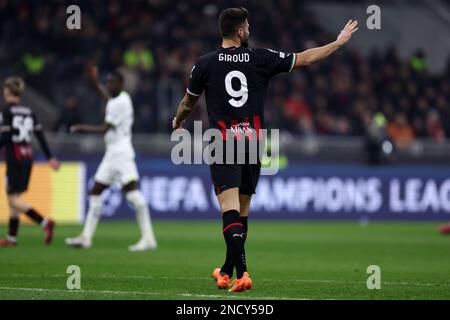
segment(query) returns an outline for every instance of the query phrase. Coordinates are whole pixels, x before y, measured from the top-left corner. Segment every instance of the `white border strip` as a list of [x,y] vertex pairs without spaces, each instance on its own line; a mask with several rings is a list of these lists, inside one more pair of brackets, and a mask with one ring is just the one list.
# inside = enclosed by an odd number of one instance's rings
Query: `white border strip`
[[192,92],[187,88],[186,90],[188,94],[189,93],[191,95],[198,97],[202,94],[196,94]]
[[297,55],[296,53],[292,53],[293,55],[291,66],[288,72],[289,73],[291,73],[295,65],[297,59]]
[[[105,275],[101,276],[93,276],[89,278],[98,279],[137,279],[146,280],[163,279],[168,280],[172,279],[179,280],[193,280],[206,281],[213,278],[207,277],[181,277],[138,275]],[[315,283],[332,283],[353,284],[357,285],[362,284],[366,284],[366,281],[353,281],[326,279],[300,279],[296,278],[290,279],[273,279],[263,278],[258,281],[265,282],[277,282],[281,283],[286,282]],[[450,282],[436,283],[412,281],[383,281],[382,284],[392,286],[417,286],[428,287],[433,286],[450,287]],[[63,274],[41,274],[43,275],[35,274],[0,274],[0,279],[9,277],[14,278],[64,278],[67,276]]]

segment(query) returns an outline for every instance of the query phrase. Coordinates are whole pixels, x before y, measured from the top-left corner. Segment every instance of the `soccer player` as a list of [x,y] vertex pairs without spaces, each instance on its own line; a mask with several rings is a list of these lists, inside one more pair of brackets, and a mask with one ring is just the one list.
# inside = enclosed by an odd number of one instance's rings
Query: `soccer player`
[[444,225],[439,227],[439,232],[442,234],[446,234],[450,235],[450,223],[446,225]]
[[[335,41],[324,46],[311,49],[298,53],[285,53],[267,49],[249,48],[249,34],[248,11],[244,8],[231,8],[223,10],[219,17],[219,26],[222,37],[222,44],[219,49],[198,58],[191,72],[186,94],[182,100],[173,123],[173,130],[181,128],[184,121],[191,114],[196,103],[204,90],[210,126],[223,132],[248,133],[250,129],[257,134],[264,126],[264,116],[263,107],[269,81],[275,75],[315,63],[324,59],[348,42],[352,35],[357,29],[357,21],[349,20]],[[247,236],[247,222],[252,195],[255,191],[260,173],[261,163],[252,164],[248,162],[241,164],[222,164],[214,163],[210,165],[212,180],[221,210],[223,223],[223,234],[227,248],[226,260],[222,267],[214,270],[213,275],[220,289],[230,288],[230,292],[240,292],[252,288],[252,282],[247,270],[244,246]],[[235,267],[237,275],[235,280],[230,286],[230,281]]]
[[129,246],[129,251],[143,251],[157,248],[157,243],[154,236],[148,205],[138,186],[139,176],[134,158],[135,154],[132,144],[133,107],[131,97],[123,89],[123,76],[118,72],[112,72],[107,76],[106,87],[100,83],[97,66],[91,69],[91,77],[98,91],[107,102],[105,121],[102,125],[95,126],[79,124],[71,126],[71,132],[78,133],[90,133],[105,134],[106,151],[102,161],[96,172],[94,185],[90,192],[89,203],[89,208],[81,236],[66,239],[66,244],[75,247],[88,248],[92,247],[92,240],[101,214],[102,204],[101,193],[112,184],[116,182],[120,184],[127,200],[135,210],[137,219],[141,232],[141,238],[136,244]]
[[55,224],[53,220],[45,218],[35,209],[21,198],[21,194],[27,190],[33,165],[33,152],[30,145],[31,139],[31,134],[34,132],[47,159],[50,166],[53,170],[58,170],[60,166],[60,162],[52,156],[43,132],[42,126],[38,121],[36,116],[30,107],[26,106],[21,103],[21,96],[25,88],[25,83],[21,78],[15,77],[10,77],[5,80],[3,88],[3,93],[4,99],[7,105],[1,116],[1,121],[0,130],[1,134],[0,143],[0,149],[5,148],[7,169],[6,176],[6,184],[8,203],[10,211],[9,227],[6,239],[0,241],[0,247],[9,247],[17,245],[17,239],[19,224],[19,215],[23,212],[34,222],[40,225],[43,229],[45,236],[45,244],[50,244],[52,240],[54,231]]

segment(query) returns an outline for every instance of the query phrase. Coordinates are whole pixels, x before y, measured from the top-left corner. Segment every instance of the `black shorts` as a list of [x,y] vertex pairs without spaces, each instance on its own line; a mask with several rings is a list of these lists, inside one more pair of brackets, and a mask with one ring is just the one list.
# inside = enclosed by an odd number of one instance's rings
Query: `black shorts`
[[15,162],[7,164],[6,181],[6,186],[7,190],[6,190],[8,194],[21,193],[25,192],[28,188],[32,167],[32,162]]
[[255,164],[211,164],[210,167],[211,175],[216,195],[228,189],[238,187],[240,195],[241,194],[251,195],[255,193],[261,170],[261,163]]

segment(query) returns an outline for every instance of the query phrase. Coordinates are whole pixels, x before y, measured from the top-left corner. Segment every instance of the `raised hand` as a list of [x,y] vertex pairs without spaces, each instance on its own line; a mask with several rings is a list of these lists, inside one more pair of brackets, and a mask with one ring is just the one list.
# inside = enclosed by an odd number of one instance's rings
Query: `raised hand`
[[345,26],[341,31],[336,41],[339,45],[343,45],[349,41],[354,32],[356,32],[358,29],[358,23],[356,20],[354,21],[351,19],[350,19]]
[[89,71],[89,76],[91,80],[95,82],[99,82],[99,74],[98,67],[95,65],[91,67]]

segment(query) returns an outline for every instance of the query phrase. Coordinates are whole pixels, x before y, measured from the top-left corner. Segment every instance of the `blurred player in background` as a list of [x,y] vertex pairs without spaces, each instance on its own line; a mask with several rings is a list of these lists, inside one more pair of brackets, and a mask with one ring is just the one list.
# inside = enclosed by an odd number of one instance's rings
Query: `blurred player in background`
[[441,226],[439,228],[440,233],[445,234],[446,234],[450,235],[450,222],[449,224]]
[[59,161],[52,156],[43,132],[42,127],[30,107],[21,104],[21,96],[24,91],[25,87],[24,81],[20,78],[16,77],[10,77],[5,80],[3,88],[3,95],[7,105],[1,116],[1,121],[0,130],[1,134],[0,143],[0,149],[5,148],[7,169],[6,176],[6,183],[8,203],[10,211],[9,227],[6,239],[0,241],[0,247],[17,246],[17,240],[19,224],[19,216],[21,212],[25,213],[32,221],[38,224],[43,228],[45,236],[45,243],[50,244],[52,240],[55,223],[50,219],[45,218],[29,204],[21,198],[21,194],[27,190],[32,169],[33,163],[33,152],[30,145],[32,133],[34,132],[47,159],[52,170],[58,170],[60,166]]
[[[357,22],[349,20],[335,41],[322,47],[315,48],[299,53],[285,53],[267,49],[248,48],[249,34],[248,11],[242,7],[223,10],[219,17],[219,27],[223,38],[222,45],[218,50],[200,57],[192,69],[186,94],[181,102],[176,116],[173,121],[173,130],[180,129],[184,121],[191,113],[200,95],[205,91],[207,109],[211,127],[221,130],[224,141],[228,132],[234,132],[234,138],[241,139],[244,133],[253,132],[259,137],[259,130],[264,128],[264,102],[269,81],[275,75],[323,60],[346,43],[357,29]],[[255,192],[260,173],[261,163],[251,164],[247,159],[245,164],[223,164],[213,163],[210,168],[213,183],[221,210],[223,222],[223,233],[227,248],[226,258],[223,267],[214,269],[213,276],[221,290],[230,287],[230,292],[241,292],[252,288],[252,281],[247,271],[244,246],[247,236],[247,220],[252,196]],[[235,267],[237,276],[234,282],[230,284],[230,279]]]
[[129,246],[129,251],[142,251],[152,249],[156,249],[157,245],[153,232],[148,205],[138,186],[139,175],[135,161],[135,153],[132,143],[133,107],[131,98],[123,89],[123,76],[118,72],[112,72],[107,77],[106,88],[100,83],[98,70],[95,66],[91,71],[91,77],[102,97],[107,101],[105,121],[102,125],[95,126],[79,124],[71,126],[71,132],[78,133],[90,133],[105,134],[106,152],[95,176],[95,183],[90,192],[89,203],[89,208],[81,236],[66,239],[66,244],[74,247],[91,248],[92,240],[101,214],[102,206],[102,192],[115,182],[120,184],[127,200],[134,208],[141,232],[141,238],[136,244]]

